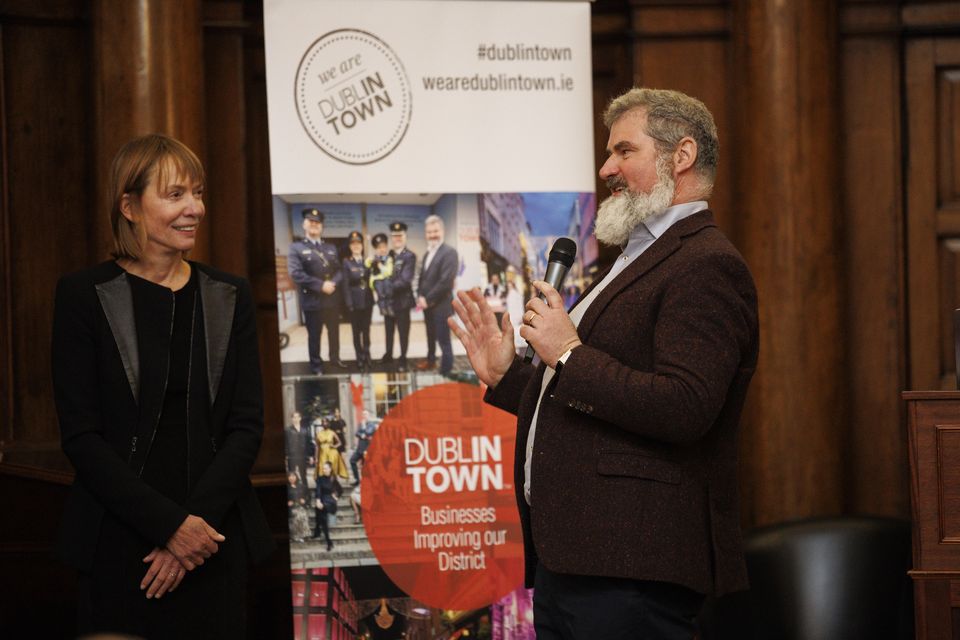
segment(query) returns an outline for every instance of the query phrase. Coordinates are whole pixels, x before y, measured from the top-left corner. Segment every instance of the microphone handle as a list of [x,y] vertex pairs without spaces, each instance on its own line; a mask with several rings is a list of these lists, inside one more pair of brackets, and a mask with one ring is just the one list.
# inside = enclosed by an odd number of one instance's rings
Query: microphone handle
[[[570,267],[558,261],[550,261],[543,280],[559,291],[562,286],[569,268]],[[523,356],[523,363],[530,363],[535,355],[535,349],[528,343]],[[541,292],[537,297],[545,301],[545,295]]]

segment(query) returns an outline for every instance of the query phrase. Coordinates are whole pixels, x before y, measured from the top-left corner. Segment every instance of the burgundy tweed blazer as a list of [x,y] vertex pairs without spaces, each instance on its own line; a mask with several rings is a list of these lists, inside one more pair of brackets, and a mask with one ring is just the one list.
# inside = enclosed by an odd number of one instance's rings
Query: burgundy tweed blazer
[[754,282],[742,257],[718,229],[710,212],[702,211],[676,223],[602,291],[584,315],[578,329],[581,341],[545,394],[540,409],[532,463],[531,508],[522,496],[524,452],[545,366],[534,367],[516,359],[500,384],[487,392],[486,401],[518,416],[515,485],[524,533],[527,586],[532,586],[537,559],[554,572],[663,581],[681,584],[702,593],[719,594],[747,587],[740,535],[737,481],[737,432],[742,406],[758,357],[757,297]]

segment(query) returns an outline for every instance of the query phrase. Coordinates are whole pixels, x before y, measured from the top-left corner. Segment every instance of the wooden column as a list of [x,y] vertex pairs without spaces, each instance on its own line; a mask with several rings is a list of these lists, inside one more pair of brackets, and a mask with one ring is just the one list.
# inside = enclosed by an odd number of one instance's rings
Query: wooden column
[[[109,165],[118,148],[132,137],[153,132],[165,133],[183,141],[203,159],[203,96],[202,18],[200,0],[94,0],[91,4],[93,36],[95,91],[95,134],[97,190],[97,248],[104,257],[112,247],[107,213],[109,209],[108,181]],[[209,234],[202,231],[190,257],[204,261],[209,254]]]
[[842,460],[845,425],[844,360],[841,330],[842,286],[839,252],[841,245],[839,111],[837,95],[837,10],[834,3],[799,0],[737,0],[733,11],[734,66],[733,73],[738,149],[727,149],[726,156],[735,166],[735,201],[741,208],[736,237],[755,276],[759,290],[761,345],[759,369],[753,382],[744,421],[742,479],[745,524],[749,526],[806,516],[841,512],[843,504]]

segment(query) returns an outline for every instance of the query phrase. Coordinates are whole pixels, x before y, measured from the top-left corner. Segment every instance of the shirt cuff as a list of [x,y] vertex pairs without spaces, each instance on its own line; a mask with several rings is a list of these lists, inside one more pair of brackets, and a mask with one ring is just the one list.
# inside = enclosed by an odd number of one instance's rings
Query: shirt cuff
[[566,351],[565,353],[560,356],[554,368],[558,375],[569,358],[571,354],[573,349],[571,348]]

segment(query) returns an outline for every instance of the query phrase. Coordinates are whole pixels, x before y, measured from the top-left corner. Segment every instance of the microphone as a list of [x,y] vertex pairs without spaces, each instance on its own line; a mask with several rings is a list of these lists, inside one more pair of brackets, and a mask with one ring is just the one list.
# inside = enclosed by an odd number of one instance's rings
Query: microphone
[[[577,251],[577,244],[572,240],[562,236],[556,240],[548,256],[548,265],[543,280],[559,291],[567,274],[575,259]],[[531,362],[535,354],[533,346],[528,343],[522,360],[527,363]],[[544,301],[545,297],[541,292],[538,297]]]

